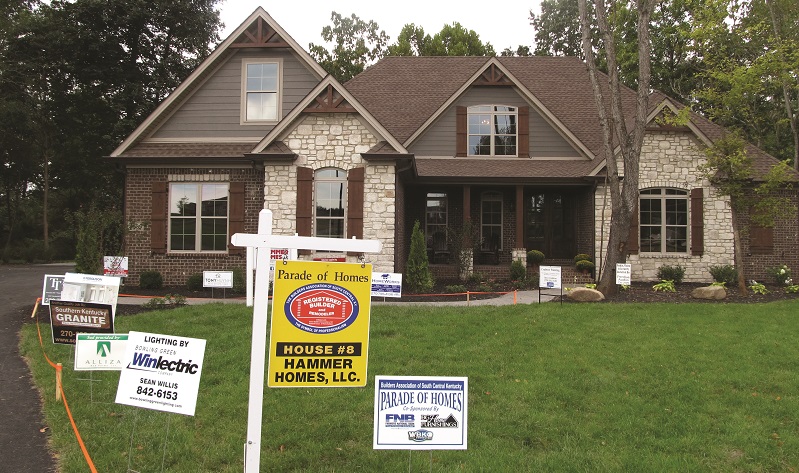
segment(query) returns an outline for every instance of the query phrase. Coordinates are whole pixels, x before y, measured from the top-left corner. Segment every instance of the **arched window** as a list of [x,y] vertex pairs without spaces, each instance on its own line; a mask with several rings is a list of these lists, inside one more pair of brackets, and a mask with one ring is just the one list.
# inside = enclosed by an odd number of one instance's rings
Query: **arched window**
[[657,253],[688,253],[688,229],[690,223],[688,209],[688,192],[683,190],[667,188],[640,190],[639,218],[640,234],[640,252]]
[[345,238],[345,215],[347,180],[347,172],[337,168],[324,168],[316,171],[314,175],[314,236],[320,237]]
[[468,142],[467,155],[472,156],[517,156],[517,139],[518,107],[498,105],[480,105],[468,107]]

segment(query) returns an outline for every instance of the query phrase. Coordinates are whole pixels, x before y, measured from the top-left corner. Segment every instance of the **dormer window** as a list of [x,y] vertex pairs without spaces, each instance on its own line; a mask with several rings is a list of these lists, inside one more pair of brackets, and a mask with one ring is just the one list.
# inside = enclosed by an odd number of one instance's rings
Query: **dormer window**
[[517,156],[517,138],[518,108],[509,106],[495,105],[481,105],[468,107],[468,156]]
[[242,117],[244,123],[263,122],[275,122],[279,120],[280,106],[280,82],[281,74],[279,61],[270,61],[252,60],[243,62],[243,76]]

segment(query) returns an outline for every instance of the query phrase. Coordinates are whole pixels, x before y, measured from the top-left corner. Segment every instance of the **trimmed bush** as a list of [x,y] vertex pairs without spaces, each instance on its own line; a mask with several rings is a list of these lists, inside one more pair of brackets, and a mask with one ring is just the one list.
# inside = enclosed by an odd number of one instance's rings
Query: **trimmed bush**
[[511,263],[510,270],[510,277],[512,281],[520,281],[525,279],[526,275],[526,269],[520,260],[515,260]]
[[715,282],[725,283],[727,287],[735,287],[738,280],[738,272],[733,265],[723,265],[719,266],[710,266],[709,271]]
[[242,294],[246,292],[246,281],[245,270],[238,267],[232,268],[233,274],[233,283],[232,292]]
[[189,290],[194,291],[203,291],[203,276],[201,273],[197,273],[191,275],[187,278],[186,285]]
[[452,294],[459,293],[463,293],[467,292],[467,288],[464,285],[458,284],[454,285],[447,285],[444,289],[446,293]]
[[662,281],[672,281],[676,284],[680,284],[684,278],[685,272],[685,268],[678,265],[676,266],[663,265],[658,268],[657,278]]
[[588,261],[592,263],[593,259],[590,255],[586,254],[578,254],[574,257],[574,261],[576,265],[579,261]]
[[575,265],[576,269],[580,271],[587,272],[591,272],[593,271],[595,267],[594,263],[589,260],[580,260],[575,263]]
[[543,252],[536,250],[530,250],[527,254],[527,261],[528,265],[539,265],[545,260],[545,256]]
[[429,262],[423,233],[420,229],[420,224],[417,219],[414,224],[411,236],[411,240],[409,257],[406,264],[405,279],[405,284],[411,293],[423,293],[428,292],[432,289],[434,282],[432,274],[429,268]]
[[161,289],[163,286],[163,279],[161,273],[157,271],[143,271],[140,276],[140,282],[139,287],[143,289]]

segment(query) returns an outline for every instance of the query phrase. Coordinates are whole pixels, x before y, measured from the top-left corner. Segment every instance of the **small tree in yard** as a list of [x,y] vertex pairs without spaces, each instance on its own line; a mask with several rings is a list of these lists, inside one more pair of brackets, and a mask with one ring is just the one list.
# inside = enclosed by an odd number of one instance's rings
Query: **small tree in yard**
[[433,286],[433,279],[432,274],[429,268],[429,263],[424,236],[421,230],[419,221],[417,220],[414,225],[411,238],[410,252],[406,267],[405,280],[409,290],[416,293],[423,293],[431,290]]
[[788,198],[779,196],[776,192],[790,185],[788,181],[788,173],[790,168],[786,162],[780,162],[772,167],[757,185],[753,183],[752,160],[746,153],[746,142],[738,136],[728,135],[716,140],[711,147],[706,148],[707,163],[700,168],[704,175],[716,188],[720,194],[730,197],[732,223],[734,242],[734,256],[735,266],[738,270],[738,287],[741,295],[747,292],[741,243],[742,237],[748,235],[751,224],[745,225],[740,214],[751,211],[749,221],[763,227],[772,227],[776,219],[795,211]]

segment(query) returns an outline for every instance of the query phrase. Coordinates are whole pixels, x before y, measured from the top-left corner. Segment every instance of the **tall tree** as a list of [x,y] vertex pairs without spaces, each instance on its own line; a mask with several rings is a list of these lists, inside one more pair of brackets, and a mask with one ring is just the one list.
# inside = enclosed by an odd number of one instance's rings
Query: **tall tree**
[[324,26],[321,33],[323,41],[334,44],[329,52],[323,45],[309,44],[310,53],[314,58],[325,70],[339,81],[343,83],[363,71],[368,64],[382,58],[389,38],[383,30],[379,30],[378,24],[371,20],[366,23],[354,14],[344,17],[334,11],[331,14],[332,26]]
[[[651,60],[651,44],[649,38],[649,22],[655,0],[634,0],[633,5],[636,17],[638,46],[637,53],[639,65],[637,77],[637,99],[633,129],[628,130],[622,107],[621,86],[615,32],[608,21],[608,8],[603,0],[594,0],[594,14],[602,48],[608,68],[607,85],[601,83],[593,46],[591,21],[586,0],[579,0],[579,6],[583,51],[588,67],[603,137],[603,153],[606,160],[607,186],[611,199],[611,221],[604,265],[597,288],[606,295],[614,293],[618,290],[615,281],[615,265],[626,261],[629,230],[638,199],[639,165],[647,117]],[[620,173],[615,150],[618,146],[622,168]]]
[[[432,36],[425,33],[423,28],[414,24],[406,24],[401,31],[396,42],[388,47],[388,55],[399,56],[492,56],[496,54],[492,45],[488,42],[484,43],[480,40],[479,34],[472,30],[468,30],[459,23],[455,22],[450,25],[444,25],[440,31]],[[521,45],[518,51],[523,52]]]
[[[217,41],[221,22],[214,8],[218,0],[53,0],[26,11],[25,20],[15,23],[15,32],[2,50],[1,62],[8,73],[0,77],[2,87],[19,84],[32,132],[32,141],[27,160],[37,164],[31,192],[26,196],[40,201],[39,212],[46,213],[51,201],[57,206],[54,213],[66,217],[91,201],[117,207],[121,196],[121,176],[114,167],[98,158],[110,153],[119,142],[209,54],[212,42]],[[70,233],[74,245],[75,231],[61,218],[56,220],[48,219],[42,224],[45,242],[48,222],[57,225],[56,231]]]

